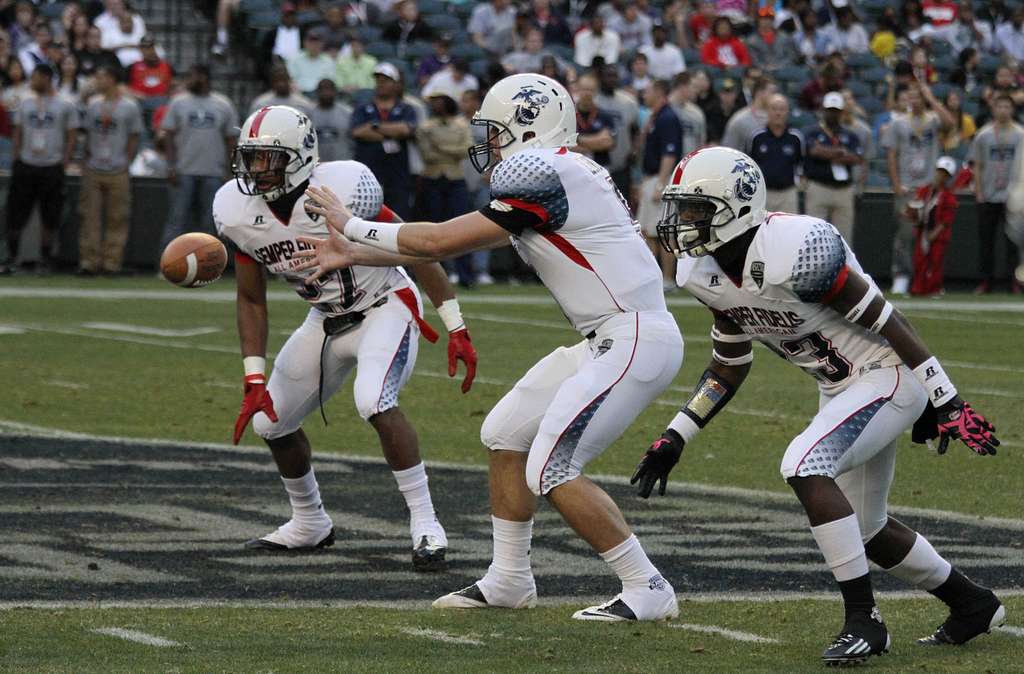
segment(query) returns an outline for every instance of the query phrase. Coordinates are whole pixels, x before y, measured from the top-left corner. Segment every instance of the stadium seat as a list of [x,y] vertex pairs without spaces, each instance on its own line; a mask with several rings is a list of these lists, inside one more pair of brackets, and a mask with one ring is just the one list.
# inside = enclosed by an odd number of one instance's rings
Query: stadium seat
[[445,14],[447,11],[445,4],[442,0],[418,0],[418,7],[421,14],[425,16],[439,14]]
[[251,28],[259,30],[270,30],[276,28],[280,23],[280,13],[277,9],[272,9],[249,14],[246,20],[247,25]]
[[980,112],[981,107],[978,101],[970,99],[962,100],[962,106],[963,112],[965,112],[973,117],[977,118]]
[[947,82],[940,81],[932,85],[931,89],[934,96],[940,100],[944,100],[946,96],[954,87]]
[[957,58],[951,54],[943,54],[932,59],[932,65],[939,74],[941,79],[946,79],[949,73],[958,66]]
[[981,57],[978,68],[986,79],[991,78],[1001,64],[1001,58],[993,55],[986,55]]
[[436,31],[443,32],[453,32],[462,28],[462,20],[455,16],[444,14],[423,16],[424,22]]
[[851,91],[855,98],[859,100],[865,98],[873,96],[872,88],[867,84],[857,79],[853,79],[846,81],[844,86]]
[[859,78],[864,82],[872,87],[874,91],[877,91],[879,85],[885,83],[887,78],[890,74],[890,71],[884,68],[871,68],[859,73]]
[[424,58],[434,53],[434,47],[431,42],[417,41],[407,45],[404,54],[404,58],[411,60],[415,60]]
[[810,68],[803,66],[788,66],[777,69],[774,73],[775,80],[780,83],[794,83],[802,85],[814,77]]
[[240,0],[238,7],[239,11],[246,14],[276,10],[278,3],[273,0]]
[[852,53],[846,57],[846,64],[852,69],[857,70],[871,69],[882,67],[882,63],[872,52],[866,52],[862,53]]
[[866,187],[881,188],[891,188],[891,184],[888,175],[874,172],[869,172],[866,182]]
[[396,55],[396,46],[392,43],[377,40],[367,44],[365,51],[379,60],[395,59]]
[[369,25],[361,25],[354,30],[356,34],[364,43],[368,45],[380,39],[382,34],[382,29],[378,27]]
[[51,2],[39,5],[39,3],[33,3],[40,7],[39,8],[40,15],[49,19],[56,19],[60,17],[63,12],[65,5],[63,2]]
[[351,93],[351,100],[354,106],[363,105],[372,101],[374,96],[374,89],[367,88],[365,89],[358,89]]
[[568,62],[572,62],[574,57],[574,51],[571,46],[562,44],[552,44],[550,45],[545,45],[545,50]]
[[884,102],[875,96],[869,94],[863,97],[857,96],[857,104],[871,117],[884,111],[885,107]]
[[818,118],[812,113],[799,110],[794,110],[790,115],[788,124],[792,127],[801,130],[802,130],[815,124],[818,122]]
[[478,59],[474,60],[469,63],[469,69],[471,73],[480,79],[486,78],[487,71],[489,67],[490,63],[489,59]]
[[682,50],[684,59],[684,61],[689,69],[690,68],[702,63],[700,51],[696,49],[688,48]]
[[488,55],[485,51],[475,44],[471,42],[456,44],[451,47],[451,56],[458,58],[462,58],[468,61],[473,61],[479,59],[486,59]]

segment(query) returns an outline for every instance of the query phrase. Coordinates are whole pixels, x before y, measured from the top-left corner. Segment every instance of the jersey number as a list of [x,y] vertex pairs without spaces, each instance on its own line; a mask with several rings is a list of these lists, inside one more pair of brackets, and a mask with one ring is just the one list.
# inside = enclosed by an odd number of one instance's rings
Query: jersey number
[[[356,304],[365,294],[365,290],[358,289],[354,273],[349,267],[336,271],[333,277],[338,281],[341,292],[340,303],[330,305],[329,311],[347,310]],[[312,302],[316,302],[322,294],[323,286],[330,282],[332,276],[326,276],[320,278],[313,286],[302,285],[301,290],[297,291],[303,299]]]
[[815,376],[833,383],[840,383],[850,376],[851,370],[851,364],[833,347],[831,342],[822,336],[818,331],[790,341],[782,342],[781,346],[789,356],[809,356],[820,362]]

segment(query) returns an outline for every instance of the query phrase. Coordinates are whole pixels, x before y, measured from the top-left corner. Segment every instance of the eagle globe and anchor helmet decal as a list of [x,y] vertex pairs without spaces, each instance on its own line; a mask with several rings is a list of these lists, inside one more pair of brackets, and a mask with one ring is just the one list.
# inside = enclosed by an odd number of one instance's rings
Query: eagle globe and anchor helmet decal
[[318,160],[318,144],[316,132],[309,117],[298,110],[287,106],[268,106],[258,110],[249,117],[242,126],[233,159],[232,169],[239,189],[243,194],[262,197],[265,201],[273,201],[290,192],[309,179]]
[[[577,135],[575,106],[569,94],[561,84],[546,76],[531,74],[519,74],[504,78],[491,88],[471,123],[486,128],[486,140],[469,148],[470,161],[478,172],[483,173],[497,164],[500,160],[524,149],[575,146]],[[495,150],[501,150],[500,157]]]
[[728,241],[763,222],[766,216],[766,187],[761,171],[750,157],[734,149],[716,147],[698,150],[683,158],[673,171],[672,178],[662,195],[663,209],[662,217],[657,226],[659,240],[664,248],[679,257],[684,255],[695,257],[707,255]]

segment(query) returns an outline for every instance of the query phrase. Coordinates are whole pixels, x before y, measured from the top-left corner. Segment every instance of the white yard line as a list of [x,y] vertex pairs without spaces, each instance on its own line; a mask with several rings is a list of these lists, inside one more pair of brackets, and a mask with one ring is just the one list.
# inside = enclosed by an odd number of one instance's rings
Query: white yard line
[[1000,627],[995,628],[997,631],[1018,637],[1024,637],[1024,628],[1012,626],[1005,625]]
[[118,638],[136,643],[157,647],[174,647],[182,645],[175,641],[152,635],[140,631],[114,627],[90,629],[90,631],[94,633]]
[[[89,289],[78,287],[27,288],[11,286],[0,288],[0,298],[130,300],[220,302],[234,302],[236,298],[235,289],[221,290],[210,287],[186,290],[176,289],[157,290]],[[900,309],[938,312],[947,311],[974,313],[1024,313],[1024,302],[1018,301],[979,302],[967,300],[943,299],[900,299],[892,302]],[[531,287],[522,294],[504,294],[480,292],[461,293],[459,299],[461,304],[537,306],[554,306],[554,300],[538,286],[535,292]],[[665,299],[669,307],[701,307],[700,302],[681,294]],[[296,301],[296,295],[291,290],[270,290],[267,298],[274,301]]]
[[109,322],[89,322],[81,324],[83,328],[161,337],[190,337],[216,333],[221,329],[214,327],[202,327],[182,329],[155,328],[133,324]]
[[399,631],[407,635],[426,638],[444,643],[462,645],[484,646],[485,642],[481,640],[453,635],[439,630],[429,629],[402,627]]
[[744,642],[774,644],[779,642],[778,640],[751,633],[739,631],[711,625],[669,623],[669,627],[701,633],[712,634],[724,637],[732,640]]

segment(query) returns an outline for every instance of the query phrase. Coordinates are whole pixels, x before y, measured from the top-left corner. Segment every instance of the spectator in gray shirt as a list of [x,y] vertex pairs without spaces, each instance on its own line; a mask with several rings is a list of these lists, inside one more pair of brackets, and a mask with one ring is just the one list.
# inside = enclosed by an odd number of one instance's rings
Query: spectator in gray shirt
[[[1017,156],[1024,148],[1024,128],[1013,121],[1014,103],[1009,95],[997,94],[992,101],[993,121],[981,129],[975,137],[971,149],[971,158],[974,162],[975,180],[975,192],[977,203],[979,246],[979,273],[982,279],[975,292],[981,294],[990,292],[995,277],[996,265],[995,249],[997,237],[1003,239],[1007,268],[1012,272],[1018,264],[1016,247],[1006,234],[1007,203]],[[1011,282],[1011,289],[1015,294],[1021,291],[1019,284],[1015,278]]]
[[48,63],[38,63],[30,79],[31,94],[22,99],[18,107],[12,111],[13,164],[7,202],[8,260],[0,266],[0,274],[10,274],[18,257],[21,233],[37,203],[39,204],[42,229],[42,259],[38,269],[44,273],[51,268],[54,238],[62,219],[65,168],[69,162],[75,145],[79,117],[74,105],[56,94],[53,84],[54,69]]
[[639,105],[636,98],[619,87],[620,82],[618,67],[613,64],[607,64],[600,69],[599,88],[595,101],[598,107],[608,113],[612,119],[615,128],[614,132],[615,144],[611,151],[607,168],[616,186],[624,197],[630,200],[632,180],[631,166],[638,129]]
[[516,10],[509,0],[490,0],[490,2],[480,4],[475,7],[469,21],[468,30],[477,46],[492,53],[497,53],[497,48],[493,39],[501,31],[512,28],[515,24]]
[[352,153],[349,137],[350,123],[352,111],[351,107],[337,100],[337,89],[333,81],[325,78],[319,82],[316,90],[317,104],[312,111],[311,119],[317,134],[319,157],[322,162],[326,162],[352,159]]
[[[122,96],[116,73],[109,66],[102,66],[95,72],[95,85],[98,95],[87,104],[83,119],[83,130],[86,135],[86,151],[80,195],[79,274],[120,273],[129,230],[131,201],[131,190],[128,168],[136,152],[143,127],[141,110],[134,100]],[[105,202],[106,231],[102,228]]]
[[767,77],[761,77],[755,83],[752,89],[752,100],[751,104],[735,113],[727,122],[721,142],[725,146],[744,151],[747,142],[754,132],[766,126],[768,116],[767,109],[768,100],[777,92],[775,83]]
[[[231,159],[238,132],[239,120],[235,108],[226,97],[210,91],[210,75],[207,66],[196,64],[188,71],[187,92],[173,99],[162,121],[160,128],[167,138],[168,180],[172,189],[170,210],[164,231],[161,249],[172,239],[194,224],[205,231],[213,232],[212,203],[216,192],[230,173]],[[192,210],[198,206],[198,215]]]
[[250,106],[249,115],[264,107],[279,105],[290,106],[310,116],[314,105],[313,101],[294,90],[292,79],[287,68],[283,65],[278,65],[271,68],[269,76],[271,89],[254,99]]

